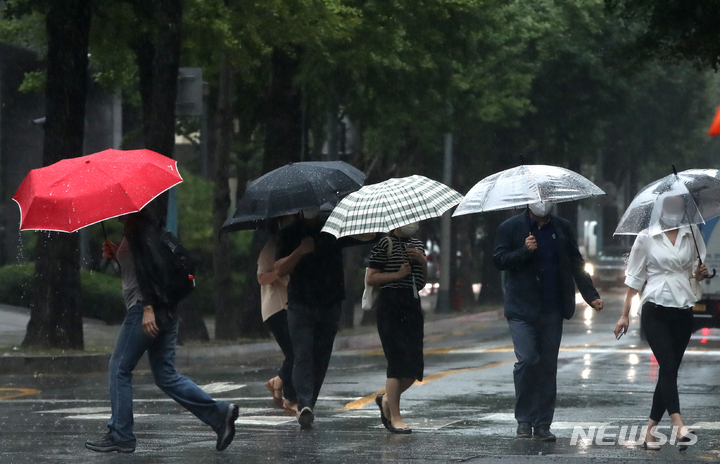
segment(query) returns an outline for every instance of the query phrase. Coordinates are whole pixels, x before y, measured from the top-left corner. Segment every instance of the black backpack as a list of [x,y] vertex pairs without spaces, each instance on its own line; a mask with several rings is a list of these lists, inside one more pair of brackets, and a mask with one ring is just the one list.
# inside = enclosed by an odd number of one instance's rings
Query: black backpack
[[165,287],[166,295],[171,302],[176,305],[190,294],[195,287],[195,266],[188,251],[181,245],[177,237],[171,232],[163,228],[160,232],[160,240],[165,250],[166,259],[168,263]]

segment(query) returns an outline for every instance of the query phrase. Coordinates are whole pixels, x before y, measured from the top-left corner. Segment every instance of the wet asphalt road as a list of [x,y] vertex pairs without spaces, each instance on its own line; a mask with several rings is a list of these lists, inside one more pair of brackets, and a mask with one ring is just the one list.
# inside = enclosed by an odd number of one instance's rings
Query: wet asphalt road
[[[231,399],[241,407],[236,440],[224,453],[216,453],[213,432],[155,388],[146,369],[135,374],[135,432],[138,439],[137,451],[131,455],[101,455],[83,449],[85,439],[104,433],[109,410],[105,375],[0,377],[0,463],[165,463],[306,462],[310,463],[419,462],[669,462],[677,460],[707,461],[720,459],[720,329],[694,335],[680,371],[681,405],[686,422],[698,432],[700,441],[683,454],[667,443],[660,452],[646,451],[632,444],[600,445],[581,440],[572,446],[570,439],[574,426],[644,426],[657,376],[657,365],[637,334],[637,317],[628,335],[616,342],[611,332],[620,312],[621,295],[605,293],[606,309],[599,314],[579,304],[576,316],[565,324],[558,376],[558,402],[552,431],[559,437],[557,443],[547,444],[514,438],[512,367],[514,359],[506,321],[460,326],[452,333],[426,339],[426,380],[404,394],[402,406],[406,423],[415,429],[411,436],[390,436],[381,426],[373,396],[384,386],[385,361],[381,352],[335,352],[317,408],[315,429],[301,432],[293,418],[274,408],[264,384],[273,374],[279,358],[240,359],[236,366],[188,370],[183,372],[218,398]],[[618,432],[618,428],[608,428],[606,433]]]

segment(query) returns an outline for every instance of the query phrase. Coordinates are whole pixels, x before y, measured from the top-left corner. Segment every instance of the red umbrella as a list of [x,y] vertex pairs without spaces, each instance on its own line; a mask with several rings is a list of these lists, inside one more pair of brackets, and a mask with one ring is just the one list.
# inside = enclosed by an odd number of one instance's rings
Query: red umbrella
[[720,105],[714,117],[713,121],[709,130],[709,135],[712,136],[720,135]]
[[177,169],[177,161],[149,150],[132,150],[124,151],[110,149],[91,155],[63,160],[50,166],[30,171],[13,197],[22,212],[20,230],[42,230],[72,232],[104,220],[139,211],[152,200],[162,193],[183,181]]

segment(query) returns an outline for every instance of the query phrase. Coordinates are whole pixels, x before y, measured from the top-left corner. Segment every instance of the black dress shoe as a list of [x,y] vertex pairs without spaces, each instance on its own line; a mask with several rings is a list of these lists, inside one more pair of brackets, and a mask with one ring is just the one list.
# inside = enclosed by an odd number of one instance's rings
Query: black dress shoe
[[693,431],[692,430],[688,430],[687,434],[680,438],[678,438],[677,442],[679,451],[683,451],[687,450],[688,446],[689,445],[685,443],[689,443],[692,439],[693,437],[697,438],[697,434]]
[[385,394],[379,394],[378,396],[377,394],[375,401],[380,410],[381,416],[381,421],[383,425],[386,429],[390,430],[388,426],[389,422],[388,418],[385,416],[383,408],[382,402],[384,395]]
[[388,421],[388,425],[387,427],[390,432],[394,434],[410,434],[412,433],[412,429],[408,427],[402,428],[397,428],[393,426],[391,421],[389,419]]
[[533,434],[532,427],[530,423],[524,422],[520,422],[518,423],[517,432],[517,438],[532,438]]
[[108,452],[131,453],[135,452],[135,444],[129,443],[117,442],[114,438],[111,433],[107,433],[99,439],[91,441],[90,440],[86,441],[85,446],[87,449],[98,452]]
[[547,425],[543,425],[534,427],[534,431],[533,438],[540,441],[547,442],[556,442],[556,436],[549,430],[551,426]]
[[231,404],[228,409],[225,420],[217,432],[218,437],[216,445],[216,451],[224,451],[232,442],[235,434],[235,422],[239,415],[239,409],[237,405]]

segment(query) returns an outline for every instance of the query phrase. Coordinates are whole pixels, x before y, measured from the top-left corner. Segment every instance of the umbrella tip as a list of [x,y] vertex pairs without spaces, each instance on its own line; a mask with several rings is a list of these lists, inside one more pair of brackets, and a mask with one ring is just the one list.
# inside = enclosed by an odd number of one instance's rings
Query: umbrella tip
[[674,174],[677,175],[677,171],[674,162],[672,165],[672,169]]

